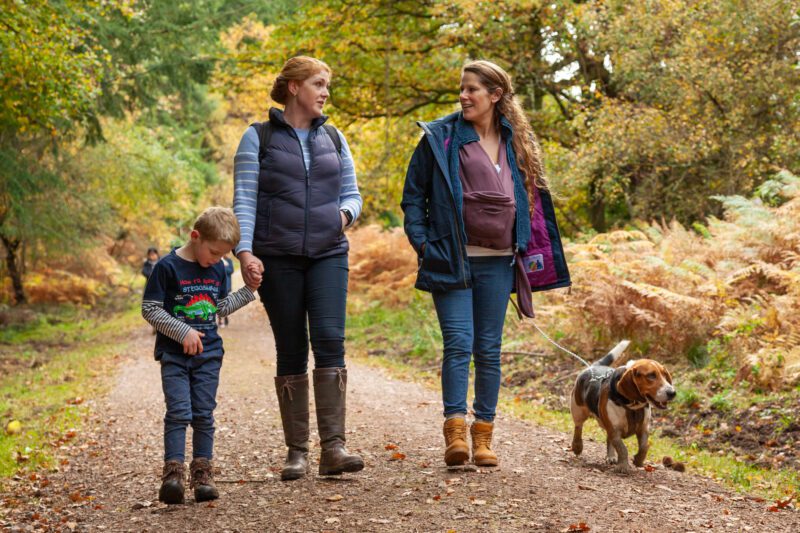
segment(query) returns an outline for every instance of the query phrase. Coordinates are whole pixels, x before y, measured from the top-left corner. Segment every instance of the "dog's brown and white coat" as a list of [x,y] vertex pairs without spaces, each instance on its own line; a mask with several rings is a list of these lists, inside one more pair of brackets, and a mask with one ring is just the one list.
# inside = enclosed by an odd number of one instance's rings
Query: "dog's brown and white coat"
[[582,426],[589,417],[596,418],[607,434],[607,459],[610,464],[616,464],[615,470],[627,473],[630,469],[627,449],[622,439],[636,434],[639,448],[634,458],[634,465],[642,467],[647,454],[651,405],[663,410],[676,394],[670,373],[657,361],[646,359],[631,361],[617,369],[610,367],[628,345],[629,341],[623,341],[604,357],[590,366],[578,376],[571,395],[571,412],[575,426],[571,450],[579,456],[583,449]]

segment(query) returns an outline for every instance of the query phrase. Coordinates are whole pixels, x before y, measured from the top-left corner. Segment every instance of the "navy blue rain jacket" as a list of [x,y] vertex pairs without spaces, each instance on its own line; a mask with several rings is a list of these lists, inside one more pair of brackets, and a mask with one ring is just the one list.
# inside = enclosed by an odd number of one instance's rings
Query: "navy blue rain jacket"
[[[470,123],[463,119],[460,111],[429,123],[418,122],[424,133],[410,161],[406,177],[401,205],[404,212],[404,229],[413,248],[420,254],[424,243],[424,252],[420,256],[416,288],[430,292],[469,288],[471,279],[466,251],[467,236],[464,227],[462,212],[463,192],[458,170],[460,147],[466,143],[479,141],[479,136]],[[506,152],[513,177],[516,206],[516,218],[513,239],[515,251],[526,251],[531,234],[528,198],[512,144],[513,129],[506,117],[501,117],[501,137],[506,144]]]

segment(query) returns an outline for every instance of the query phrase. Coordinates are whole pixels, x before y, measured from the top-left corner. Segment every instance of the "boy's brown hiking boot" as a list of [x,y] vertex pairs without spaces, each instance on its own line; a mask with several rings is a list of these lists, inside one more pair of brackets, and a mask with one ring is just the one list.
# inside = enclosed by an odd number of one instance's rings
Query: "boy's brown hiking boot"
[[180,504],[184,503],[184,488],[185,468],[182,462],[172,460],[165,462],[163,469],[162,480],[162,484],[159,491],[159,501],[168,504]]
[[191,462],[190,469],[191,477],[190,488],[194,489],[194,494],[196,502],[201,502],[213,500],[219,498],[219,494],[213,480],[213,469],[209,460],[205,458],[196,458]]
[[480,421],[475,421],[471,426],[470,431],[472,439],[472,451],[474,464],[478,466],[493,467],[498,466],[498,459],[496,454],[492,451],[491,446],[493,431],[493,423]]
[[445,441],[447,447],[445,451],[445,463],[449,466],[457,466],[464,465],[467,461],[469,457],[469,451],[466,440],[467,430],[466,422],[464,418],[455,417],[445,420],[443,430]]

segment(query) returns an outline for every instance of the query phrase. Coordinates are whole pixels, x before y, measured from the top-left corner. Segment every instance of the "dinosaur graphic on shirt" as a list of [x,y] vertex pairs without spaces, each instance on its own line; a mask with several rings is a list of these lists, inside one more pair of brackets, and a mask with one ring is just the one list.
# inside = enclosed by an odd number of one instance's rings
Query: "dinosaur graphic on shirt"
[[217,312],[217,308],[209,296],[204,294],[195,296],[185,306],[181,305],[174,306],[173,313],[177,318],[179,312],[183,313],[186,318],[195,318],[202,317],[203,320],[208,320],[209,316]]

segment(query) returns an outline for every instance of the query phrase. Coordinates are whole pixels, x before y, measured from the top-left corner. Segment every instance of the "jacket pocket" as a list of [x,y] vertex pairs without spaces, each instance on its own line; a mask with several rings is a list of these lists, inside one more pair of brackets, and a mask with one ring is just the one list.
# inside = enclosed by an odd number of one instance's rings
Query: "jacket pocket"
[[448,227],[436,227],[434,224],[429,232],[429,237],[425,245],[422,259],[421,270],[446,274],[450,274],[454,272],[453,264],[454,260],[453,253],[453,246],[451,240],[452,230]]

